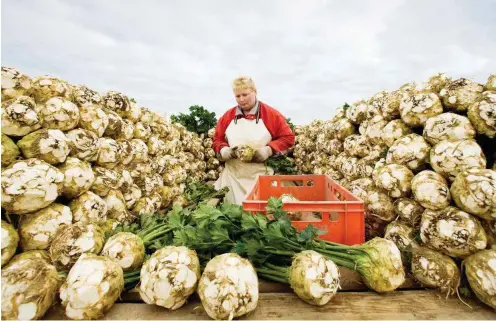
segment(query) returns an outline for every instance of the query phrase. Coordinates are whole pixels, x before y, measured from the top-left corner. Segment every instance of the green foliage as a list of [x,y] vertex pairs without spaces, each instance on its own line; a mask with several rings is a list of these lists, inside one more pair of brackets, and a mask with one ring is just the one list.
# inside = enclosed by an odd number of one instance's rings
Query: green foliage
[[271,167],[274,171],[275,173],[280,174],[289,175],[293,175],[297,174],[297,171],[294,163],[294,159],[293,158],[285,157],[270,157],[267,161],[267,166]]
[[228,187],[223,188],[218,191],[211,185],[207,184],[204,182],[195,182],[188,184],[185,190],[185,196],[187,200],[187,207],[191,208],[196,206],[204,202],[208,202],[210,199],[215,198],[222,200],[229,191]]
[[195,105],[189,107],[190,114],[179,113],[179,115],[171,115],[171,121],[182,124],[187,130],[201,134],[207,134],[208,130],[215,127],[217,123],[217,120],[214,112],[210,112],[203,107],[204,106]]
[[286,121],[287,123],[290,127],[293,132],[294,132],[295,128],[295,125],[292,123],[291,118],[286,118]]

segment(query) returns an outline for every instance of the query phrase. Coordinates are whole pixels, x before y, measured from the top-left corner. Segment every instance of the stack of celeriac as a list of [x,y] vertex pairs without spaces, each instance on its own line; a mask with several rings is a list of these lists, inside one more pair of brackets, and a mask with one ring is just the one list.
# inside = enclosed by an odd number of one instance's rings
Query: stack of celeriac
[[[366,208],[366,237],[383,236],[394,241],[404,253],[404,263],[409,265],[415,277],[425,286],[439,288],[449,294],[456,293],[460,280],[459,265],[466,258],[466,264],[477,264],[486,276],[496,278],[496,267],[494,258],[496,223],[496,167],[493,163],[496,150],[496,75],[490,75],[485,86],[464,78],[453,80],[443,73],[431,77],[423,84],[408,83],[393,91],[381,91],[370,98],[342,107],[330,121],[316,120],[309,125],[297,127],[297,141],[294,153],[296,164],[300,173],[328,174],[365,202]],[[493,292],[490,306],[494,306],[495,285],[484,284],[486,297]],[[467,277],[472,288],[476,287],[474,279],[483,282],[484,276]],[[487,248],[492,255],[482,255]],[[474,269],[466,269],[471,274]]]
[[[215,180],[222,169],[213,152],[211,137],[206,138],[186,130],[182,125],[170,122],[165,116],[142,107],[122,93],[111,91],[101,94],[83,85],[74,85],[53,76],[30,77],[13,68],[1,67],[2,171],[2,266],[14,264],[10,262],[16,251],[30,254],[28,258],[38,262],[27,264],[26,270],[47,263],[39,277],[51,280],[52,269],[68,272],[78,262],[82,271],[93,262],[98,276],[103,273],[100,282],[104,282],[107,274],[122,268],[92,255],[100,255],[105,242],[105,233],[120,224],[136,222],[140,214],[165,212],[174,204],[185,205],[187,200],[184,194],[187,180],[196,181]],[[47,296],[37,308],[32,305],[2,308],[2,317],[36,318],[44,313]],[[108,304],[98,304],[99,308],[91,312],[74,311],[68,304],[68,313],[76,318],[97,316]],[[7,287],[12,277],[7,266],[1,271]],[[2,299],[9,300],[16,293],[2,287]],[[118,280],[109,282],[104,292],[120,287]],[[39,287],[33,279],[25,288]],[[30,253],[36,253],[49,258],[45,261]],[[84,254],[86,260],[78,261]],[[50,283],[45,289],[51,289]]]

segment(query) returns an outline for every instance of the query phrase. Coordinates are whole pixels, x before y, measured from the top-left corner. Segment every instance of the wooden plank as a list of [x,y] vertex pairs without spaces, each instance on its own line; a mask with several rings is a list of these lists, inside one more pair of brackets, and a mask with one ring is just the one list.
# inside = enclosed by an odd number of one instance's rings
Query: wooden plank
[[[478,301],[470,300],[471,309],[455,298],[446,299],[438,295],[436,291],[426,290],[412,290],[381,295],[371,292],[339,292],[327,305],[319,307],[306,304],[295,295],[290,293],[260,293],[257,310],[242,319],[255,320],[308,320],[341,319],[367,320],[376,319],[388,320],[397,319],[407,319],[452,320],[456,319],[473,320],[496,319],[496,312]],[[203,309],[197,296],[193,296],[188,304],[173,312],[157,306],[135,303],[117,303],[112,308],[103,318],[107,320],[202,320],[210,319]],[[44,319],[49,320],[60,320],[65,318],[60,306],[55,306],[47,314]]]
[[[340,291],[370,291],[361,280],[359,274],[353,271],[343,267],[340,267]],[[293,291],[289,285],[260,279],[259,282],[259,293],[292,293]],[[141,300],[138,291],[134,289],[121,295],[120,301],[125,302],[140,302]],[[405,281],[405,283],[398,289],[420,289],[421,287],[412,277],[408,276]]]

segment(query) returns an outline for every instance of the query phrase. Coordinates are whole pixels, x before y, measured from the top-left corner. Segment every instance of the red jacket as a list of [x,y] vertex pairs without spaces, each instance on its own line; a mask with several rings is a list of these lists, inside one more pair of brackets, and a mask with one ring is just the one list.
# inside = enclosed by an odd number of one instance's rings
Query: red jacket
[[[280,112],[266,104],[259,102],[260,116],[272,137],[272,141],[267,144],[274,150],[274,154],[286,151],[294,145],[295,140],[295,136],[286,121],[286,119]],[[219,120],[216,127],[213,143],[214,150],[217,154],[223,147],[229,146],[225,136],[225,132],[230,123],[234,120],[238,107],[236,106],[228,110]]]

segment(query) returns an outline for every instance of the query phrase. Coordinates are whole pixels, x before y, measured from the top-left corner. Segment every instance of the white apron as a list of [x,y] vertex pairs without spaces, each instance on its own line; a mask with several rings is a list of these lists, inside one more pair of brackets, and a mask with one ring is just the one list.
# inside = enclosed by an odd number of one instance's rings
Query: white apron
[[[229,191],[226,195],[225,201],[229,203],[240,205],[245,198],[246,194],[250,192],[254,186],[259,175],[273,175],[274,171],[263,163],[245,163],[238,159],[227,160],[224,169],[215,184],[215,188],[218,190],[226,186],[229,187]],[[254,149],[266,146],[273,138],[261,118],[257,124],[256,119],[250,120],[241,117],[237,122],[232,121],[226,130],[226,138],[231,148],[238,146],[245,145],[249,146]]]

